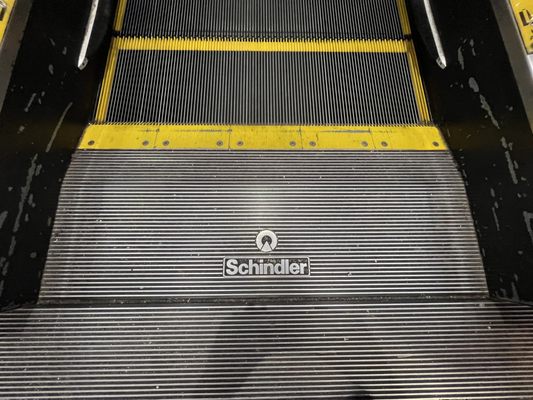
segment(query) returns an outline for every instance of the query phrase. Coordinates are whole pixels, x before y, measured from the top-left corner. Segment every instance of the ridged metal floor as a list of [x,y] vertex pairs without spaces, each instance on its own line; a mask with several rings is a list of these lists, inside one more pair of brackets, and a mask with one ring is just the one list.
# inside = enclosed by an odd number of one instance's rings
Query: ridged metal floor
[[[228,298],[275,296],[408,296],[412,297],[443,296],[486,296],[485,278],[463,184],[448,152],[390,152],[162,151],[84,151],[76,154],[64,182],[40,295],[41,302],[143,299],[160,300],[199,298]],[[278,276],[229,277],[222,274],[222,262],[225,257],[264,257],[255,244],[257,233],[268,228],[278,235],[279,243],[272,256],[311,258],[311,275],[306,277]]]
[[41,308],[0,314],[0,383],[2,399],[249,399],[326,399],[330,400],[411,399],[533,399],[533,310],[523,306],[481,302],[356,304],[330,303],[321,304],[204,306],[198,305],[163,307]]

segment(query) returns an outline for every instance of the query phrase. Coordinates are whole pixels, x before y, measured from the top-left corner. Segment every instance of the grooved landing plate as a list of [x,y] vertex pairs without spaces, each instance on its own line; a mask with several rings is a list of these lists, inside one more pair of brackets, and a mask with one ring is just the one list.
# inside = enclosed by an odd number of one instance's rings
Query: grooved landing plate
[[255,306],[197,306],[102,308],[41,308],[0,314],[0,383],[3,399],[112,399],[293,399],[364,400],[375,399],[533,399],[533,310],[519,305],[476,302],[449,303],[433,303],[281,305]]
[[[447,152],[357,152],[147,151],[77,151],[64,182],[40,294],[41,302],[103,299],[108,300],[140,299],[144,301],[168,299],[281,296],[387,296],[400,295],[421,296],[486,295],[485,278],[462,182]],[[267,257],[256,247],[256,235],[265,228],[274,231],[279,239],[278,247],[268,257],[310,258],[311,276],[223,277],[223,258]]]

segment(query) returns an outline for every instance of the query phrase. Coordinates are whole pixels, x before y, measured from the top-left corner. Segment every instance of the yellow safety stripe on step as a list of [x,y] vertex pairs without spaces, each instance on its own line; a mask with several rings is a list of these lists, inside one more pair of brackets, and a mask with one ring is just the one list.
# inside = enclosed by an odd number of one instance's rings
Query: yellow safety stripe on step
[[153,50],[172,51],[262,51],[279,52],[372,52],[407,53],[418,108],[422,123],[430,123],[431,119],[412,41],[396,40],[344,40],[322,41],[256,41],[180,39],[140,38],[115,38],[112,42],[103,83],[100,94],[96,115],[96,122],[101,123],[106,121],[107,113],[119,50],[132,50],[149,51]]
[[104,121],[106,118],[109,105],[110,96],[116,68],[118,57],[118,52],[119,50],[116,41],[112,41],[104,76],[102,83],[98,104],[95,117],[97,121]]
[[0,20],[0,47],[1,47],[5,33],[6,32],[10,17],[15,4],[15,0],[4,0],[4,2],[6,6],[2,20]]
[[397,4],[399,12],[400,19],[402,30],[404,34],[404,35],[408,35],[412,34],[408,15],[406,4],[406,0],[397,0]]
[[257,126],[187,125],[121,125],[105,124],[88,126],[79,145],[80,149],[108,150],[177,149],[257,150],[446,150],[447,147],[437,127],[431,126]]
[[417,105],[419,111],[420,117],[422,122],[427,123],[431,123],[431,117],[425,93],[424,85],[423,84],[415,50],[414,45],[411,41],[407,41],[408,53],[408,57],[411,74]]
[[127,0],[118,0],[117,8],[116,10],[114,22],[114,29],[117,33],[118,32],[122,31],[123,25],[126,9],[127,4]]
[[165,51],[206,51],[243,52],[247,51],[254,52],[373,52],[377,53],[388,52],[408,52],[406,41],[398,40],[327,40],[305,41],[296,40],[290,41],[265,41],[243,40],[217,40],[195,39],[165,38],[116,38],[117,45],[120,50]]

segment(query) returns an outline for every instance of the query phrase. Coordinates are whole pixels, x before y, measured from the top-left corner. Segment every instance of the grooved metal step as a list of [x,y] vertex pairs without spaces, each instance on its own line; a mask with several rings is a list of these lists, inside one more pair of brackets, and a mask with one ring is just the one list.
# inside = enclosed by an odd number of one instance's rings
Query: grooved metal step
[[330,304],[205,306],[66,308],[40,308],[0,314],[0,383],[3,399],[239,399],[326,399],[330,400],[407,399],[533,399],[533,310],[523,306],[485,302],[446,302],[442,303]]
[[404,34],[401,21],[402,16],[396,0],[359,0],[355,1],[337,0],[324,1],[320,0],[186,0],[179,1],[171,0],[128,0],[125,6],[123,20],[118,28],[120,34],[129,36],[162,37],[168,36],[187,37],[263,38],[276,39],[292,38],[309,39],[401,39]]
[[[157,151],[80,151],[76,153],[64,182],[40,294],[40,302],[73,301],[120,301],[128,299],[147,301],[178,299],[301,296],[486,296],[485,278],[462,181],[449,154],[445,152],[407,152]],[[270,258],[310,258],[310,276],[223,276],[224,258]],[[266,229],[274,231],[280,240],[273,253],[264,254],[256,247],[256,235]]]
[[[116,69],[112,75],[110,92],[104,87],[101,101],[110,104],[99,123],[221,124],[268,125],[414,125],[426,122],[426,117],[419,112],[415,82],[411,79],[409,53],[402,52],[247,51],[224,51],[224,43],[220,44],[220,51],[142,50],[143,42],[139,41],[138,49],[118,49],[116,56]],[[160,47],[164,47],[166,42],[161,42]]]

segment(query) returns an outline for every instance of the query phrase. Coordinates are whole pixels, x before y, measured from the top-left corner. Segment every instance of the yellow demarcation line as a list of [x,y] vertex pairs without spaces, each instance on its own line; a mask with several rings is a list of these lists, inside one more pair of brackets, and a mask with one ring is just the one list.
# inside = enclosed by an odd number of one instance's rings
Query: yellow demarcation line
[[153,149],[164,150],[187,149],[251,150],[438,150],[446,150],[447,146],[438,129],[433,126],[265,126],[191,125],[149,125],[103,124],[88,126],[79,145],[79,149],[110,150],[132,150]]
[[423,84],[415,50],[414,45],[411,41],[407,41],[408,51],[408,58],[411,75],[412,80],[414,88],[414,92],[421,120],[421,122],[426,123],[431,123],[431,117],[425,93],[424,85]]
[[118,51],[117,42],[113,39],[108,57],[108,58],[104,76],[100,92],[99,100],[95,118],[97,122],[102,122],[106,120],[114,77],[117,63],[118,55]]
[[412,31],[411,30],[408,14],[405,0],[397,0],[397,5],[399,13],[401,26],[403,31],[404,35],[411,35]]
[[122,31],[123,25],[126,9],[127,4],[127,0],[118,0],[118,3],[114,21],[114,29],[117,33],[118,32]]
[[165,51],[196,51],[251,52],[348,52],[395,53],[408,52],[406,42],[401,40],[323,40],[303,41],[299,40],[287,41],[265,41],[243,40],[217,40],[195,39],[165,38],[116,38],[118,50]]

